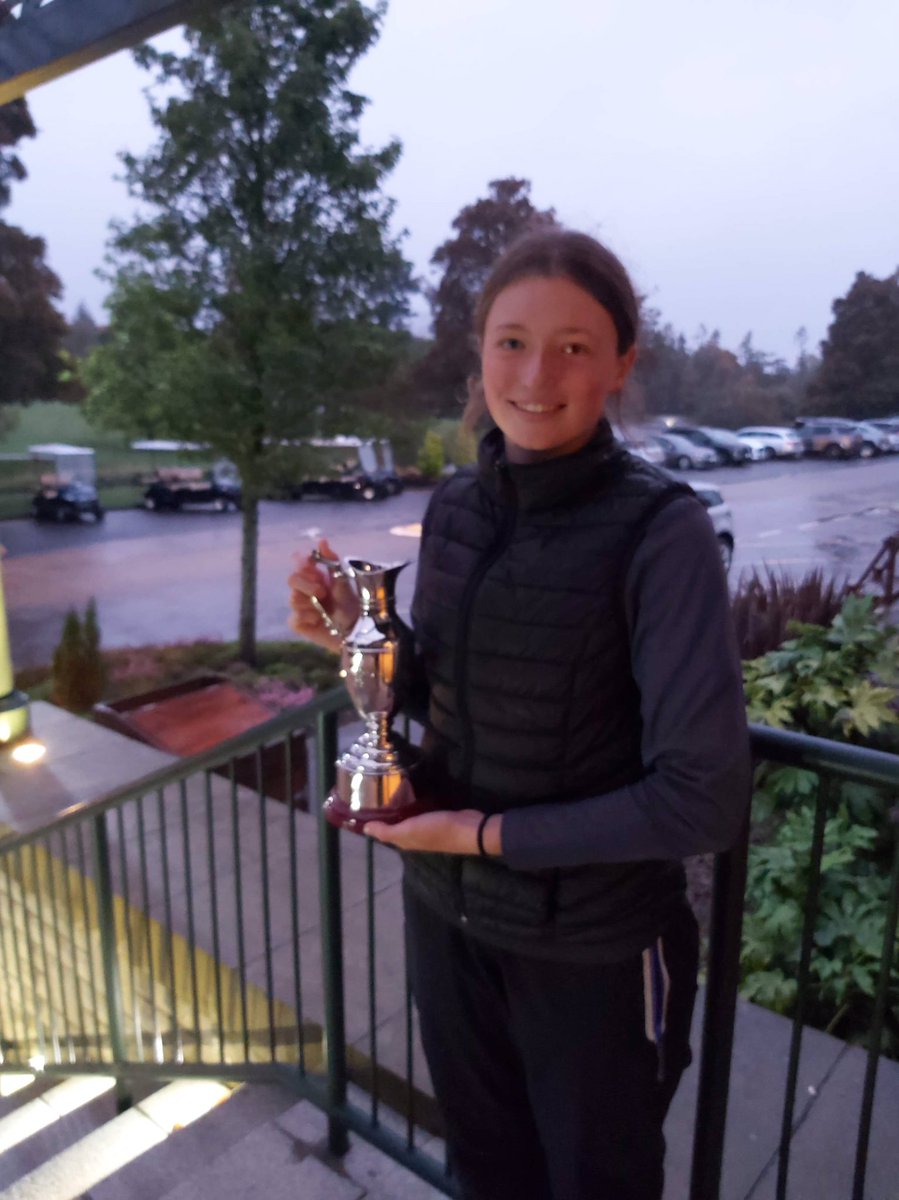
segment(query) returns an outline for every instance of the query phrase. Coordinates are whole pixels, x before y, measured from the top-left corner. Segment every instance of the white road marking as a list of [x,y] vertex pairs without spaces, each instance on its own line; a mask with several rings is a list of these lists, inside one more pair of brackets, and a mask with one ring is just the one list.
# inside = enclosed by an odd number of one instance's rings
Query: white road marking
[[421,538],[421,522],[416,523],[391,527],[389,531],[392,535],[406,537]]
[[765,538],[777,536],[783,533],[783,529],[776,529],[761,532],[756,535],[759,538]]

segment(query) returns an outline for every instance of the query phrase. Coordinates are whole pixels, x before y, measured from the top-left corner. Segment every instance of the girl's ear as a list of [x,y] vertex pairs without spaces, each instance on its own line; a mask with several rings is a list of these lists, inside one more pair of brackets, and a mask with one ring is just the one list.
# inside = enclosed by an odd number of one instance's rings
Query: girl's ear
[[615,390],[621,389],[632,371],[636,361],[637,355],[637,349],[635,343],[622,355],[619,356],[618,363],[618,371]]

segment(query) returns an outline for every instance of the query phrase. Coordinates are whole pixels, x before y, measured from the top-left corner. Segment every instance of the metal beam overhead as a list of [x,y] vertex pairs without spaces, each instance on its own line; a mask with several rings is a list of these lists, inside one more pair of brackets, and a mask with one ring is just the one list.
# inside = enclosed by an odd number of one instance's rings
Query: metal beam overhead
[[0,0],[0,105],[22,96],[34,88],[108,55],[139,43],[187,20],[202,9],[221,5],[225,0]]

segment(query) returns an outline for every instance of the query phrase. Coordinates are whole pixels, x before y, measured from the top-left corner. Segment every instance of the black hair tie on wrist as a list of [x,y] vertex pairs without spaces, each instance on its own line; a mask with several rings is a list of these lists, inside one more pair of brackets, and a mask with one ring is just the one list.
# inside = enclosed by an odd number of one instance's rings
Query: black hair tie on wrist
[[477,844],[478,852],[481,857],[490,857],[484,845],[484,834],[487,823],[494,814],[489,813],[482,816],[477,829]]

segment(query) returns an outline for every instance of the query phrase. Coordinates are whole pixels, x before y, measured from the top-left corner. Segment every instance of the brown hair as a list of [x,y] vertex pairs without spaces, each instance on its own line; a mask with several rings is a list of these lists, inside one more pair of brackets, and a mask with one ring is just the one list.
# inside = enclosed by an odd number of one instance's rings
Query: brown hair
[[[495,263],[484,285],[474,311],[474,332],[481,340],[491,307],[499,293],[515,282],[528,277],[566,278],[592,296],[609,314],[616,328],[618,355],[625,353],[636,343],[639,325],[639,301],[627,272],[620,260],[604,245],[584,233],[552,227],[527,233],[512,244]],[[464,425],[471,430],[487,412],[480,378],[472,378],[469,382],[469,396],[463,419]]]

